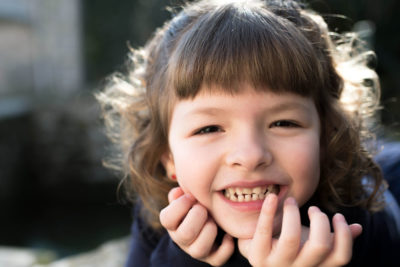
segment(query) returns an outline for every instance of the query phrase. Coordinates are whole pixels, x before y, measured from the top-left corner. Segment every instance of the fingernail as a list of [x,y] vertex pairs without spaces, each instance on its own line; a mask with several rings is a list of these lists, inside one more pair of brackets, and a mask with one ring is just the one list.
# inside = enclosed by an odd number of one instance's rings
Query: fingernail
[[316,206],[310,206],[309,208],[309,212],[312,213],[316,212],[320,212],[320,209]]
[[336,221],[347,223],[345,217],[340,213],[336,213],[334,216],[335,220],[338,220]]

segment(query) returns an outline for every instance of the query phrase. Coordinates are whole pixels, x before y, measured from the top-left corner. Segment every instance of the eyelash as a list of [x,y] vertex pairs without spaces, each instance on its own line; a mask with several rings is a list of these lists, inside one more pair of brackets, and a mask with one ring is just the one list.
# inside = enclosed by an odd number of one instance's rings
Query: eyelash
[[[210,125],[201,128],[193,133],[195,134],[193,135],[198,135],[211,134],[217,132],[221,132],[222,130],[219,126],[215,125]],[[276,121],[271,124],[270,128],[274,127],[287,128],[297,128],[301,126],[297,123],[289,120],[278,120],[280,121]]]
[[194,135],[198,135],[209,134],[217,132],[220,132],[221,130],[221,128],[219,126],[215,125],[211,125],[203,127],[196,131],[195,131]]
[[280,121],[273,122],[270,127],[275,127],[292,128],[297,128],[301,126],[297,123],[289,120],[278,120]]

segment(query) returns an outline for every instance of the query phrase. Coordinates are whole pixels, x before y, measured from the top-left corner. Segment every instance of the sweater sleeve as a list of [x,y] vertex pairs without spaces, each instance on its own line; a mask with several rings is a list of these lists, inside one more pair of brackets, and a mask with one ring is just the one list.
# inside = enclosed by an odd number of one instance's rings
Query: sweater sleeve
[[138,266],[145,267],[149,266],[154,267],[183,266],[204,267],[209,265],[194,259],[183,251],[174,243],[166,232],[161,233],[157,233],[141,219],[140,212],[140,205],[137,205],[134,210],[134,220],[131,231],[131,237],[129,253],[125,267],[134,267]]
[[382,211],[372,214],[361,211],[354,212],[351,217],[349,223],[361,223],[363,227],[363,232],[355,241],[352,260],[348,266],[398,266],[400,254],[400,209],[396,201],[388,190],[385,195],[386,206]]
[[135,205],[133,215],[134,220],[132,225],[131,232],[130,247],[127,261],[125,267],[138,266],[150,266],[150,259],[152,252],[158,241],[158,236],[154,234],[151,234],[150,230],[139,216],[140,205]]

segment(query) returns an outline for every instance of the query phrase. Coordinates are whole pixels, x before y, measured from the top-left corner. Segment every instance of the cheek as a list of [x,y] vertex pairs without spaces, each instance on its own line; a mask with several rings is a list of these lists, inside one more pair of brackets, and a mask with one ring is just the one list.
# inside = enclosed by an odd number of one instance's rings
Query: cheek
[[314,140],[304,140],[303,142],[297,143],[299,144],[291,149],[296,149],[296,153],[291,153],[288,157],[288,163],[291,164],[290,169],[290,175],[293,180],[293,188],[292,193],[296,198],[300,205],[304,204],[314,193],[318,185],[320,177],[320,153],[319,142]]
[[213,181],[215,176],[215,168],[213,168],[213,163],[215,160],[209,152],[203,154],[201,150],[191,151],[190,147],[188,147],[184,150],[174,152],[174,157],[177,179],[179,184],[185,192],[191,193],[200,203],[207,207],[210,207],[210,194],[212,190]]
[[309,179],[314,180],[318,180],[319,178],[320,166],[320,161],[319,144],[317,143],[307,143],[307,148],[308,148],[305,153],[302,153],[302,156],[298,157],[297,160],[297,168],[303,179],[307,180]]

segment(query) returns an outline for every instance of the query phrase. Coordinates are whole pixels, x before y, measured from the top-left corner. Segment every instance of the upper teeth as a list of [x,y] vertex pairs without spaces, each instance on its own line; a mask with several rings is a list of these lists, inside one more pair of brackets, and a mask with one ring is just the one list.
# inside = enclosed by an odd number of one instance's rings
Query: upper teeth
[[226,189],[225,192],[225,197],[231,200],[232,201],[241,202],[245,202],[258,200],[263,199],[265,198],[266,194],[270,193],[274,193],[278,192],[279,188],[277,185],[271,185],[267,186],[262,186],[251,188],[231,187]]

